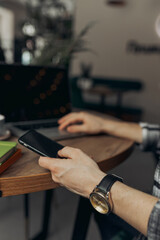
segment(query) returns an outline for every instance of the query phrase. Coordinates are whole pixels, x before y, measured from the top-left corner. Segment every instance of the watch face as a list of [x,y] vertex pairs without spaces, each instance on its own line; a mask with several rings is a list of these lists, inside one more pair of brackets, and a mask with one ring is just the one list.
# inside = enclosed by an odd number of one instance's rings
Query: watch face
[[99,212],[103,214],[107,214],[110,210],[110,208],[109,204],[105,199],[104,197],[96,193],[92,193],[90,196],[90,201],[93,207]]

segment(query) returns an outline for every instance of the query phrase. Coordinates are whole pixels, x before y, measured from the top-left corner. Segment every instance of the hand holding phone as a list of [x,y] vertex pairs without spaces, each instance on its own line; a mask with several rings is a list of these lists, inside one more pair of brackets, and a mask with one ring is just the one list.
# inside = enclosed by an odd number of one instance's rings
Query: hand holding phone
[[53,158],[57,158],[58,157],[57,152],[64,147],[60,144],[50,139],[45,136],[34,130],[29,130],[28,132],[23,135],[18,139],[19,143],[31,150],[37,153],[42,156]]

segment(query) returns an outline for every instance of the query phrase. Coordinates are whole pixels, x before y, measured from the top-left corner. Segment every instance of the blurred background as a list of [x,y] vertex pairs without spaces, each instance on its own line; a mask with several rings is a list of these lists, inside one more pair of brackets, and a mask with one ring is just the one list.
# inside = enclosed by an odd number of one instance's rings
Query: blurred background
[[[128,120],[158,122],[160,121],[159,106],[159,97],[160,83],[159,79],[160,31],[160,17],[159,13],[160,5],[159,1],[143,0],[142,1],[120,0],[89,1],[61,0],[34,0],[30,1],[20,0],[0,0],[0,31],[1,61],[8,63],[35,64],[40,65],[48,64],[59,65],[64,65],[68,67],[73,89],[76,94],[72,93],[75,107],[83,107],[97,109],[101,111],[107,111],[113,114],[118,110],[120,117]],[[99,89],[89,89],[97,84]],[[106,88],[105,92],[101,92],[101,86]],[[79,100],[75,96],[78,92]],[[74,76],[79,77],[73,80]],[[110,82],[110,80],[115,80],[115,82]],[[100,80],[98,85],[97,78]],[[92,82],[89,78],[93,78]]]
[[[62,66],[68,69],[72,98],[72,103],[75,108],[94,110],[112,115],[127,121],[145,121],[153,123],[160,123],[159,99],[160,93],[160,0],[102,0],[104,1],[88,0],[82,1],[76,0],[0,0],[0,62],[8,64],[41,65]],[[141,153],[137,147],[131,157],[113,171],[125,178],[125,182],[134,187],[147,192],[151,191],[153,175],[156,163],[153,159],[152,154]],[[56,189],[53,210],[52,226],[50,226],[50,239],[54,234],[55,239],[71,239],[72,232],[78,197],[71,193],[63,189]],[[22,195],[17,197],[10,197],[1,201],[1,214],[5,209],[5,217],[1,223],[1,239],[10,239],[13,235],[20,234],[18,239],[23,239],[24,234],[23,229],[23,221],[18,222],[22,228],[20,233],[18,227],[13,224],[15,218],[20,219],[22,209],[20,204]],[[38,229],[40,220],[36,221],[40,206],[36,203],[42,200],[42,193],[31,194],[32,204],[31,234],[35,234]],[[92,220],[88,239],[100,239],[99,233]],[[9,218],[12,226],[10,233],[7,231]],[[62,222],[62,216],[65,211],[65,217]],[[62,231],[61,224],[65,226]]]

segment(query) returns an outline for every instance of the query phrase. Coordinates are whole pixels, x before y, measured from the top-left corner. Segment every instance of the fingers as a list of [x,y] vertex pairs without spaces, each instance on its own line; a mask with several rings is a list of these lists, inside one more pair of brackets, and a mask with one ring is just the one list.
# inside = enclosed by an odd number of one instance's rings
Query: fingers
[[68,122],[74,120],[79,121],[77,122],[82,121],[83,121],[86,114],[82,112],[78,112],[80,113],[70,113],[66,115],[58,120],[58,123],[61,125],[66,122]]
[[81,115],[81,113],[70,113],[66,115],[59,119],[58,122],[60,124],[70,118],[75,117],[79,117],[77,116]]
[[74,114],[75,113],[70,113],[66,115],[59,119],[58,122],[60,124]]
[[44,168],[49,169],[51,171],[52,170],[52,166],[54,159],[52,158],[53,159],[46,157],[40,157],[39,160],[39,165]]
[[68,125],[78,123],[79,121],[79,119],[73,117],[68,119],[67,119],[62,123],[60,124],[59,129],[61,130],[65,129]]
[[58,156],[62,157],[63,158],[67,158],[71,159],[77,156],[77,153],[79,155],[81,151],[82,150],[70,147],[66,146],[68,147],[65,147],[59,151],[58,152]]
[[59,168],[63,166],[63,167],[66,166],[67,163],[67,159],[53,158],[44,157],[40,157],[39,160],[39,165],[44,168],[49,170],[54,173],[58,173],[56,172],[60,169]]
[[[78,156],[83,152],[79,149],[78,149],[70,147],[65,147],[59,151],[58,152],[58,156],[62,158],[63,159],[58,158],[54,158],[42,157],[39,158],[39,165],[44,168],[51,170],[49,171],[53,171],[57,168],[56,167],[70,162],[69,159],[70,159],[74,158]],[[67,160],[68,159],[68,162]]]

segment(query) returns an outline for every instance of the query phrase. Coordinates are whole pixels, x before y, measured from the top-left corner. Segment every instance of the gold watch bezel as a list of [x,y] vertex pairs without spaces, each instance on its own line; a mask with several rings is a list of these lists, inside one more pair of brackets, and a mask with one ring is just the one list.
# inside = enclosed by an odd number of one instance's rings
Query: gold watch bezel
[[105,193],[98,188],[96,187],[90,195],[90,197],[89,198],[92,205],[94,209],[96,209],[99,213],[104,214],[109,214],[112,210],[112,206],[113,206],[110,194],[110,192]]

